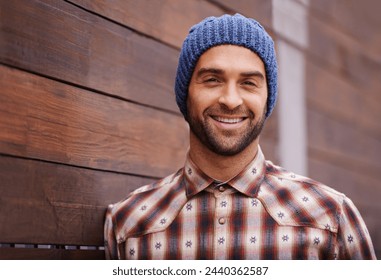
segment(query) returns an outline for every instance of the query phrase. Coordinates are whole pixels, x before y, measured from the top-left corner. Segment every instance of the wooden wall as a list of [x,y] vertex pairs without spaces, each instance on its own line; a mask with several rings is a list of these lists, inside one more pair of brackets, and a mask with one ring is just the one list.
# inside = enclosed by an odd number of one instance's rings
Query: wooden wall
[[310,1],[309,12],[309,46],[306,52],[306,92],[307,96],[309,153],[309,175],[343,192],[355,202],[368,226],[379,258],[381,258],[381,220],[379,216],[381,212],[381,118],[381,19],[378,14],[381,9],[381,2],[374,0],[359,1],[351,0],[346,1],[334,0]]
[[[122,199],[133,189],[174,172],[182,166],[188,143],[188,129],[174,101],[173,87],[179,49],[190,26],[207,16],[248,10],[248,1],[217,1],[195,0],[131,1],[81,0],[0,0],[0,236],[0,259],[104,259],[103,242],[103,219],[106,206]],[[275,118],[268,125],[264,138],[268,140],[263,148],[276,159],[277,128]],[[259,1],[263,9],[249,14],[267,19],[262,12],[272,13],[265,1]]]
[[[175,104],[173,92],[174,75],[180,46],[190,26],[207,16],[238,12],[258,19],[277,41],[278,35],[273,29],[272,1],[266,0],[116,0],[112,1],[102,0],[0,0],[0,259],[55,259],[68,258],[103,259],[103,217],[106,205],[124,198],[133,189],[173,172],[182,166],[188,143],[188,129]],[[355,1],[326,0],[314,1],[290,0],[304,6],[308,1],[309,46],[305,49],[308,139],[309,175],[347,194],[357,205],[369,227],[379,257],[381,257],[381,219],[377,216],[381,209],[381,129],[380,125],[381,103],[380,21],[377,12],[381,7],[377,0]],[[266,124],[261,144],[267,158],[279,164],[278,145],[278,115],[277,108]]]

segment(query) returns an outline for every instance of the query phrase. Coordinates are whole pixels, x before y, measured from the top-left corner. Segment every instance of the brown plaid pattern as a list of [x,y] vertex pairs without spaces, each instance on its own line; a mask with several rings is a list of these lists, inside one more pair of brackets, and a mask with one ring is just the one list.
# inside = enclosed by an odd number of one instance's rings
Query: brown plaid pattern
[[242,172],[227,182],[217,182],[207,176],[188,158],[184,167],[177,172],[155,183],[139,188],[122,201],[109,207],[106,215],[105,228],[105,245],[107,258],[116,259],[376,259],[369,234],[361,216],[351,200],[344,195],[318,182],[288,172],[266,160],[259,148],[257,156]]

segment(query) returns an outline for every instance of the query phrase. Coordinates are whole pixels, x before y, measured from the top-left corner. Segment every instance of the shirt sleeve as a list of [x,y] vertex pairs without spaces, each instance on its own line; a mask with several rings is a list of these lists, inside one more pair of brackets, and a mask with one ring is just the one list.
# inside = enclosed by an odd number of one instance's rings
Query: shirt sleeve
[[118,246],[115,234],[113,221],[112,216],[112,211],[113,205],[109,205],[107,210],[106,212],[104,228],[104,237],[105,253],[106,259],[118,259]]
[[339,218],[338,240],[339,246],[338,259],[357,259],[359,260],[364,259],[376,259],[375,252],[372,243],[371,238],[364,222],[358,210],[353,203],[349,198],[345,197]]

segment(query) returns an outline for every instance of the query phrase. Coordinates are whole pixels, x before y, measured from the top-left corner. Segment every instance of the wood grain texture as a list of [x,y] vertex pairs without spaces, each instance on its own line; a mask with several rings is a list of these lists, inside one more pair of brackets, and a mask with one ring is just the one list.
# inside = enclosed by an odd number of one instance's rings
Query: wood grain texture
[[31,160],[26,160],[4,156],[0,156],[0,243],[41,244],[81,245],[94,246],[103,246],[103,228],[105,211],[108,205],[124,199],[131,191],[138,187],[154,181],[150,179],[106,172],[97,171]]
[[330,154],[337,164],[345,168],[366,174],[371,177],[378,179],[381,179],[381,163],[379,159],[381,159],[380,140],[376,139],[373,137],[366,135],[349,124],[332,119],[318,111],[311,109],[308,112],[308,127],[309,147],[323,153]]
[[1,38],[0,43],[0,62],[9,65],[103,92],[129,100],[179,113],[174,97],[173,88],[178,55],[178,51],[174,49],[86,11],[69,3],[59,0],[20,0],[16,1],[0,1]]
[[219,16],[224,12],[218,7],[205,0],[187,0],[183,1],[173,0],[163,0],[159,1],[145,0],[114,0],[110,5],[110,1],[104,0],[68,0],[73,3],[93,12],[101,15],[143,33],[148,35],[173,46],[180,48],[191,26],[197,23],[206,17],[211,16]]
[[381,152],[381,125],[379,120],[381,116],[381,84],[380,37],[377,32],[381,23],[377,7],[381,5],[372,0],[359,2],[357,1],[323,0],[318,3],[310,2],[309,7],[309,47],[307,53],[306,84],[308,115],[309,147],[309,172],[311,177],[318,179],[344,193],[353,200],[360,211],[369,229],[379,259],[381,255],[381,237],[379,230],[381,223],[377,216],[380,211],[381,187],[381,164],[380,160]]
[[272,1],[264,0],[209,0],[212,2],[217,3],[221,5],[229,10],[234,13],[237,12],[249,17],[253,18],[260,22],[266,29],[272,27]]
[[331,26],[345,33],[350,34],[351,37],[354,37],[365,46],[368,52],[372,52],[379,55],[381,47],[381,36],[378,35],[381,25],[381,18],[378,13],[381,9],[381,3],[377,0],[358,1],[354,0],[343,1],[339,0],[321,0],[319,1],[310,1],[309,5],[310,9],[310,13],[312,16],[321,18]]
[[330,71],[318,65],[313,64],[310,60],[306,62],[306,82],[308,86],[307,95],[308,107],[312,108],[348,124],[348,126],[355,127],[367,135],[375,138],[381,140],[381,110],[380,111],[381,103],[374,98],[375,94],[365,94],[351,83],[339,76],[334,74]]
[[0,248],[0,260],[69,260],[73,259],[78,260],[100,260],[105,259],[105,255],[104,251],[98,250],[75,250],[53,249],[35,249],[13,248]]
[[275,164],[280,165],[279,150],[278,152],[279,146],[279,135],[278,130],[279,132],[278,124],[279,126],[278,117],[278,111],[276,107],[270,117],[266,121],[262,132],[260,136],[260,145],[266,159],[271,161]]
[[[173,93],[173,87],[179,47],[190,26],[207,16],[222,14],[223,9],[212,1],[203,0],[187,1],[165,0],[161,1],[105,0],[16,0],[0,1],[0,244],[46,244],[78,246],[102,246],[104,216],[107,205],[122,200],[134,189],[174,172],[183,165],[188,144],[188,128],[177,108]],[[77,250],[22,248],[0,248],[0,259],[104,259],[104,252],[100,250]],[[276,112],[268,122],[261,141],[267,158],[277,162],[277,125]],[[246,1],[228,1],[241,13],[255,16],[266,23],[271,22],[268,2],[255,0],[256,10],[248,10],[253,5]]]
[[375,52],[369,51],[368,43],[359,40],[353,37],[345,31],[343,32],[340,28],[336,28],[328,21],[322,20],[316,17],[309,17],[309,47],[308,51],[312,54],[317,57],[316,63],[323,64],[325,68],[329,69],[334,73],[339,75],[357,87],[364,94],[373,94],[373,98],[379,102],[381,101],[380,94],[374,94],[381,90],[381,80],[379,79],[381,71],[380,53],[379,49]]
[[[361,213],[366,213],[370,216],[381,211],[381,206],[379,202],[381,198],[381,183],[377,178],[373,178],[364,173],[359,170],[358,171],[345,168],[335,160],[335,156],[323,152],[318,150],[310,149],[309,150],[310,157],[308,163],[310,172],[309,176],[345,194],[354,201],[356,205],[360,208]],[[379,226],[381,226],[381,221],[379,221]]]
[[36,158],[56,162],[99,169],[158,177],[162,177],[174,172],[182,166],[188,143],[187,127],[182,117],[137,105],[63,84],[28,73],[0,66],[0,86],[2,90],[0,97],[0,153],[24,157]]

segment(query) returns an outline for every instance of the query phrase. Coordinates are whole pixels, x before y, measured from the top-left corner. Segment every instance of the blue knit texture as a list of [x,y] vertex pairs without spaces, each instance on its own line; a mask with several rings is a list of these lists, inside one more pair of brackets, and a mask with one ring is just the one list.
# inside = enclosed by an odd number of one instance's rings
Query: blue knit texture
[[192,75],[198,60],[203,53],[214,46],[226,44],[236,45],[245,47],[253,51],[260,57],[264,64],[266,73],[268,93],[266,119],[271,113],[275,105],[277,97],[277,64],[273,40],[259,23],[253,19],[247,18],[239,14],[233,15],[224,15],[220,17],[209,17],[205,19],[191,28],[183,44],[180,54],[175,83],[175,87],[176,101],[180,110],[186,119],[187,113],[187,101],[188,89]]

